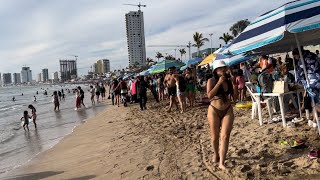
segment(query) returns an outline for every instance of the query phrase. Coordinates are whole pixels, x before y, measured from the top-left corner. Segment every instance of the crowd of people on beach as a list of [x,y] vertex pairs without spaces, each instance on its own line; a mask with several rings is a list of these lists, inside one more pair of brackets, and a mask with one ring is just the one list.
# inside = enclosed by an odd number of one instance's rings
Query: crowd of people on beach
[[[174,106],[181,113],[186,112],[188,108],[194,107],[196,103],[196,97],[199,103],[206,101],[209,105],[208,110],[208,119],[213,147],[213,162],[219,162],[220,169],[226,169],[225,164],[226,154],[228,150],[230,135],[234,120],[233,105],[244,103],[251,101],[246,83],[251,83],[254,88],[249,91],[263,93],[273,92],[273,83],[276,81],[283,81],[289,84],[289,88],[292,89],[300,85],[303,88],[305,81],[301,59],[296,48],[292,53],[292,58],[288,53],[284,59],[265,55],[259,56],[258,61],[244,62],[229,68],[224,61],[213,61],[213,67],[207,66],[202,67],[191,65],[182,71],[173,66],[161,73],[149,75],[141,75],[133,76],[127,79],[120,78],[109,81],[109,94],[112,104],[119,107],[121,103],[126,107],[130,103],[139,103],[141,111],[146,110],[148,101],[147,90],[150,90],[150,95],[158,102],[163,101],[168,99],[170,103],[167,111],[170,112]],[[320,57],[318,49],[315,53],[302,49],[309,78],[311,83],[309,89],[319,95],[320,85],[319,81],[320,75],[319,59]],[[284,97],[286,112],[296,109],[297,100],[296,96],[290,97],[286,95]],[[305,92],[303,97],[302,110],[308,110],[312,113],[311,102],[311,97]],[[274,102],[275,110],[280,111],[279,105],[275,98]],[[309,126],[316,127],[315,120],[309,120]],[[293,71],[296,64],[296,79]],[[320,105],[317,105],[317,111],[320,111]],[[219,147],[219,138],[221,142]]]
[[[272,92],[273,82],[278,81],[283,81],[291,85],[305,85],[305,81],[302,66],[301,59],[297,50],[292,51],[293,58],[288,55],[283,61],[280,56],[276,58],[265,55],[260,56],[258,61],[246,62],[230,67],[223,61],[213,61],[212,68],[208,65],[203,67],[191,65],[182,71],[173,66],[160,73],[149,75],[139,75],[130,77],[126,79],[121,78],[115,78],[105,83],[98,83],[91,85],[89,90],[91,103],[94,105],[106,99],[106,90],[105,86],[109,88],[109,95],[107,99],[111,99],[112,105],[119,107],[121,103],[126,108],[129,104],[138,103],[141,111],[147,110],[148,95],[148,91],[157,103],[164,101],[169,100],[169,105],[166,112],[171,112],[174,107],[181,113],[185,113],[188,109],[196,106],[196,103],[202,103],[206,102],[209,106],[207,115],[210,128],[210,135],[212,140],[213,150],[213,162],[218,162],[221,169],[226,169],[225,164],[225,160],[229,145],[229,141],[234,119],[233,105],[237,103],[244,103],[250,99],[247,92],[248,88],[245,84],[249,82],[255,86],[249,91],[264,93]],[[319,95],[320,85],[319,79],[320,75],[319,52],[313,53],[307,50],[302,50],[310,82],[309,90]],[[27,107],[31,110],[31,115],[25,110],[22,118],[24,130],[28,130],[29,118],[33,121],[35,128],[37,128],[36,120],[37,118],[36,109],[32,104]],[[72,90],[76,96],[75,111],[82,107],[86,107],[84,103],[85,91],[79,86]],[[60,103],[65,97],[63,89],[60,91],[54,91],[52,97],[55,111],[59,111]],[[303,102],[302,109],[312,111],[310,94],[306,92],[303,97]],[[296,102],[296,97],[284,97],[286,111],[290,111]],[[308,124],[313,127],[317,127],[314,120],[309,120]],[[278,104],[274,103],[275,110],[279,110]],[[296,79],[293,72],[296,63]],[[320,111],[320,105],[317,104],[317,111]],[[319,103],[318,98],[315,102]]]

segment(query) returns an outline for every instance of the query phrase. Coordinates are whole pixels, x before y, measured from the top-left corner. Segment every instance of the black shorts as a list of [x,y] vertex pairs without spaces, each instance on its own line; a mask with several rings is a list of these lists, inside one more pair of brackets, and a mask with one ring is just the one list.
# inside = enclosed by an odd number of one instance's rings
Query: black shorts
[[171,96],[176,96],[177,91],[176,86],[172,87],[168,87],[168,95]]
[[100,94],[100,92],[96,92],[96,95],[99,96]]
[[115,95],[120,95],[121,93],[121,91],[117,90],[113,93],[115,93]]

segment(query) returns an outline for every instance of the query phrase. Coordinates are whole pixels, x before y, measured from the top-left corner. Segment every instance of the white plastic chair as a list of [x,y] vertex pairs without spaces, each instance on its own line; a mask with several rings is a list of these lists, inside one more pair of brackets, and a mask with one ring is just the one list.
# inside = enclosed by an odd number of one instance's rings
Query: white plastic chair
[[[257,118],[258,112],[258,106],[256,98],[253,94],[255,92],[255,88],[253,84],[250,82],[246,82],[246,87],[251,97],[252,101],[252,118],[253,120],[256,116]],[[267,107],[270,120],[272,120],[272,112],[271,108],[272,100],[271,98],[265,98],[267,99],[263,99],[265,100],[260,102],[263,104],[266,104]]]

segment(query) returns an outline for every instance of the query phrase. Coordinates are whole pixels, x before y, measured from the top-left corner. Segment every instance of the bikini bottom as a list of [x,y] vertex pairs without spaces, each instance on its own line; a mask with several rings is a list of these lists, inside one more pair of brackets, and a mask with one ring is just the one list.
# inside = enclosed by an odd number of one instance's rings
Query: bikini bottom
[[229,105],[226,109],[222,110],[220,110],[216,108],[212,105],[210,103],[210,107],[212,107],[212,108],[220,119],[221,121],[223,119],[228,112],[231,107],[231,105]]

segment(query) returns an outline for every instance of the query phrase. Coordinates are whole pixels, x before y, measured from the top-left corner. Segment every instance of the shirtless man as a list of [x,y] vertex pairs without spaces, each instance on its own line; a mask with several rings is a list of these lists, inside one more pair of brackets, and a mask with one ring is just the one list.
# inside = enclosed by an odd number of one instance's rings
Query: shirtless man
[[169,97],[170,99],[170,105],[168,111],[169,113],[174,103],[178,110],[178,105],[176,99],[176,95],[177,91],[176,86],[176,81],[174,77],[176,72],[176,68],[174,67],[170,67],[168,73],[165,77],[164,82],[164,86],[167,88]]

